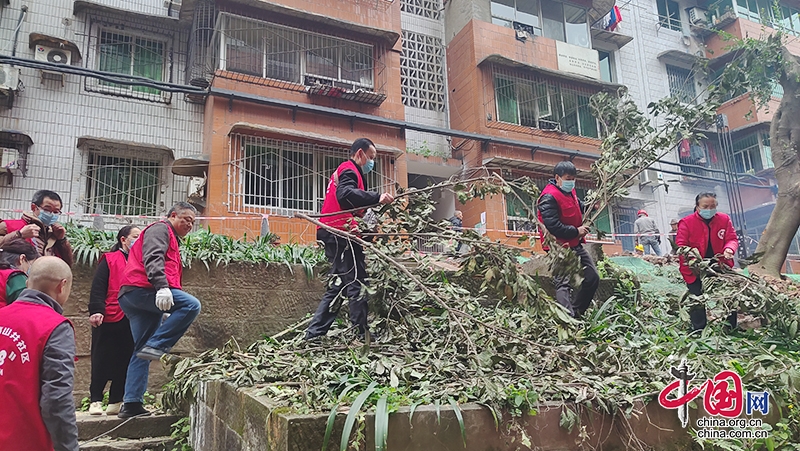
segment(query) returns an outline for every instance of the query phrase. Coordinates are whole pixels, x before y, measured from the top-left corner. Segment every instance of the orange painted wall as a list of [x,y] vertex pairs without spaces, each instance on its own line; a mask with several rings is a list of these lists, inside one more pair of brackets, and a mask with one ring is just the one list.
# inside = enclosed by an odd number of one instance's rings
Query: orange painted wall
[[352,0],[270,0],[269,3],[278,4],[294,9],[321,15],[344,21],[384,30],[390,30],[400,33],[401,29],[400,16],[400,2],[391,2],[383,0],[374,1]]
[[780,99],[772,98],[766,107],[754,112],[755,107],[748,94],[744,94],[725,103],[718,109],[718,113],[727,115],[730,129],[733,131],[742,127],[762,122],[770,122],[772,119],[780,104]]
[[[753,38],[757,39],[773,34],[775,30],[760,23],[754,22],[743,18],[739,18],[721,30],[738,38]],[[724,40],[719,34],[714,33],[705,41],[707,58],[717,58],[728,53],[731,42]],[[800,42],[795,39],[788,39],[785,45],[792,54],[800,56]]]

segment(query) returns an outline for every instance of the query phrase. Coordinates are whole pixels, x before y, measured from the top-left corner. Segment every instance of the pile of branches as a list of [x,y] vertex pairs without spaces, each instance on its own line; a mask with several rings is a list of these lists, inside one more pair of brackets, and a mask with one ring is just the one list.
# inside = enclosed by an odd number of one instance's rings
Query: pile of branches
[[[502,414],[516,418],[535,413],[540,402],[562,403],[562,427],[579,429],[580,436],[588,439],[580,422],[580,410],[587,409],[615,415],[619,434],[629,435],[632,450],[646,448],[634,435],[628,421],[636,400],[651,401],[671,380],[668,370],[686,357],[699,375],[713,375],[735,362],[749,388],[769,390],[782,407],[798,402],[800,385],[800,346],[781,328],[765,327],[755,331],[728,333],[715,321],[701,334],[689,334],[688,325],[682,318],[686,309],[678,298],[666,299],[643,293],[621,293],[576,321],[542,291],[533,278],[517,270],[518,249],[490,241],[476,232],[459,233],[429,218],[434,206],[428,190],[422,190],[376,212],[383,220],[371,243],[366,243],[370,272],[371,330],[380,338],[361,341],[344,320],[322,339],[304,341],[301,325],[242,349],[235,345],[205,353],[177,364],[174,381],[163,398],[166,407],[177,408],[192,399],[200,380],[224,379],[238,386],[257,386],[275,402],[298,413],[331,412],[331,421],[342,406],[351,406],[347,425],[363,424],[363,410],[376,408],[376,428],[397,407],[427,404],[455,406],[467,402],[482,403],[499,419]],[[435,258],[412,253],[411,243],[418,236],[466,242],[471,247],[455,273],[441,270]],[[461,199],[531,190],[530,180],[508,182],[491,175],[436,187],[452,189]],[[800,440],[797,410],[782,409],[788,442]],[[528,447],[530,440],[513,420],[505,423],[519,445]],[[797,298],[786,297],[773,300],[789,309],[798,309]],[[342,442],[345,447],[352,431],[346,427]],[[740,449],[750,449],[753,444],[742,440]],[[414,265],[401,264],[412,255]],[[385,429],[375,435],[385,439]]]

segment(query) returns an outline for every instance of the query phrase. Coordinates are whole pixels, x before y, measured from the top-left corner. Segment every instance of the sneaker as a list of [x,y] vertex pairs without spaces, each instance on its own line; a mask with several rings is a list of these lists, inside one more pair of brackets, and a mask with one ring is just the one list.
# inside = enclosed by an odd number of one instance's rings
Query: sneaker
[[96,401],[98,402],[92,402],[90,405],[89,410],[89,414],[92,415],[102,415],[103,413],[102,402],[100,401]]
[[119,413],[123,403],[119,402],[120,403],[109,403],[106,410],[106,414],[109,415],[116,415]]
[[143,407],[143,403],[139,402],[132,402],[130,403],[124,403],[121,408],[118,414],[118,418],[124,419],[141,416],[147,416],[152,413]]
[[140,351],[136,353],[136,357],[145,360],[149,360],[154,361],[160,360],[161,356],[165,354],[165,352],[161,350],[148,346],[144,346]]

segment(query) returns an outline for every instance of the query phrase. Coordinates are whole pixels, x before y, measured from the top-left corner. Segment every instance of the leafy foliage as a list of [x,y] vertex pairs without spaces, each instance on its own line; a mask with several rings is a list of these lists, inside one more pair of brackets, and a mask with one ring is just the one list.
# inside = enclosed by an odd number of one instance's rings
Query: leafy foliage
[[[182,239],[181,254],[184,266],[189,267],[196,261],[202,262],[207,267],[234,262],[265,263],[277,263],[289,266],[301,265],[308,276],[313,275],[314,268],[325,261],[324,252],[315,246],[305,246],[293,244],[274,245],[277,237],[272,234],[260,237],[248,242],[247,237],[236,239],[223,235],[214,234],[207,230],[202,229],[191,233]],[[95,264],[103,253],[108,251],[115,244],[116,232],[101,231],[68,223],[65,228],[77,262],[89,265]]]
[[[244,352],[234,347],[210,351],[177,364],[174,383],[162,398],[165,405],[173,408],[192,398],[199,380],[226,380],[238,386],[256,386],[275,403],[298,413],[331,412],[325,442],[329,441],[336,413],[342,406],[351,405],[342,444],[350,440],[363,443],[364,411],[378,408],[376,445],[380,444],[387,418],[398,406],[451,405],[477,401],[490,409],[499,425],[499,417],[524,447],[530,440],[516,421],[524,415],[534,415],[540,402],[562,402],[562,424],[587,439],[586,426],[579,423],[584,410],[611,414],[630,438],[631,449],[643,449],[628,422],[635,400],[651,400],[671,379],[667,369],[686,357],[699,375],[712,375],[736,362],[744,369],[746,386],[769,390],[781,405],[789,439],[800,440],[797,411],[785,407],[800,400],[800,346],[782,327],[772,324],[757,330],[728,333],[714,320],[702,334],[689,334],[685,319],[686,309],[679,296],[654,294],[643,285],[639,301],[633,290],[620,292],[602,305],[589,310],[581,322],[568,317],[562,308],[544,294],[532,278],[516,270],[517,251],[476,234],[459,236],[472,247],[457,271],[445,270],[438,259],[413,253],[409,233],[432,234],[443,240],[456,238],[456,232],[430,219],[431,199],[427,191],[408,196],[408,202],[381,207],[382,225],[368,252],[371,275],[371,330],[381,335],[379,343],[366,346],[346,327],[334,327],[327,337],[305,342],[300,331],[283,335],[280,341],[270,338],[255,343]],[[451,185],[456,192],[478,197],[504,192],[513,182],[501,182],[491,177],[475,184]],[[797,296],[775,297],[789,311],[798,307]],[[423,286],[413,286],[406,273],[393,263],[404,258],[405,267]],[[624,277],[625,272],[606,261],[603,271]]]

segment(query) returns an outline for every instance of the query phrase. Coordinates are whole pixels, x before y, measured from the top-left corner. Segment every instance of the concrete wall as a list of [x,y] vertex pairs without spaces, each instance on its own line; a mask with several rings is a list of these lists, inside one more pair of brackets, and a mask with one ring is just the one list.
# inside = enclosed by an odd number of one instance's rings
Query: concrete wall
[[[259,450],[308,451],[322,449],[328,414],[298,415],[286,412],[286,408],[272,404],[268,396],[258,394],[256,389],[237,389],[227,383],[213,381],[201,385],[196,403],[191,408],[192,427],[190,441],[196,451],[226,450],[231,451]],[[476,404],[460,405],[466,432],[466,445],[462,444],[460,429],[454,410],[449,406],[441,406],[439,414],[434,406],[418,406],[410,422],[410,408],[400,408],[389,417],[387,448],[411,451],[426,451],[432,449],[461,449],[471,451],[520,449],[517,432],[507,433],[512,420],[508,414],[500,418],[500,427],[496,428],[494,419],[487,408]],[[636,413],[627,420],[584,410],[580,420],[589,437],[580,449],[624,450],[631,444],[625,431],[631,430],[646,448],[660,451],[692,449],[691,438],[681,426],[675,413],[661,408],[655,403],[644,405],[640,403],[635,406]],[[531,441],[531,448],[544,451],[558,451],[579,448],[578,426],[571,432],[559,426],[561,406],[543,404],[537,407],[538,414],[517,419],[519,426],[525,430]],[[338,413],[327,450],[338,449],[346,413]],[[365,450],[374,450],[374,413],[366,414]],[[693,410],[689,414],[694,417],[698,412]]]
[[[185,335],[176,345],[172,352],[181,355],[195,355],[212,348],[222,347],[232,336],[244,348],[265,335],[275,334],[315,310],[323,292],[323,284],[319,279],[308,280],[301,267],[295,266],[290,269],[284,265],[274,264],[268,265],[234,264],[206,269],[202,263],[196,262],[192,268],[184,271],[183,281],[185,290],[199,299],[202,305],[201,313]],[[77,264],[73,269],[74,275],[73,289],[64,313],[73,323],[76,333],[78,360],[76,364],[75,398],[78,402],[87,395],[91,378],[91,327],[88,321],[88,300],[94,268]],[[149,393],[159,392],[167,378],[158,361],[151,365]]]

